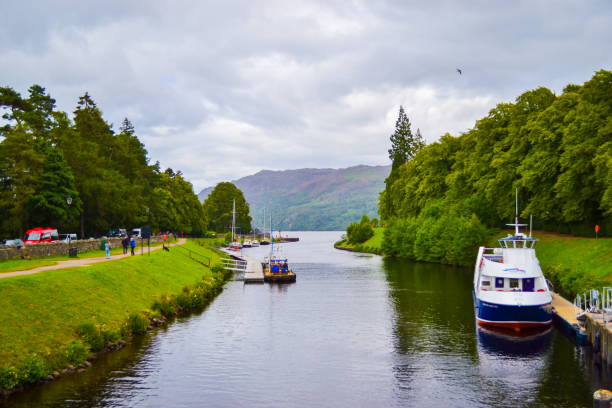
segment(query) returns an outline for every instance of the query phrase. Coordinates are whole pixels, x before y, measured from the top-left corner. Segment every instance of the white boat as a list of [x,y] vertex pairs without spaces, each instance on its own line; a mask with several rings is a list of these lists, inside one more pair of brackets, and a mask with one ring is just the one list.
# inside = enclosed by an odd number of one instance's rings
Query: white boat
[[516,331],[532,328],[544,328],[550,326],[552,322],[552,299],[547,282],[540,267],[535,251],[537,240],[519,231],[519,227],[526,224],[518,224],[518,198],[517,201],[517,213],[514,224],[509,224],[515,227],[515,234],[499,239],[500,247],[494,248],[480,247],[474,271],[473,294],[476,319],[480,326],[492,328],[504,328]]
[[245,240],[243,244],[244,249],[245,248],[249,248],[252,247],[252,241],[250,240]]
[[259,241],[257,240],[253,240],[251,243],[252,247],[259,247],[260,245]]

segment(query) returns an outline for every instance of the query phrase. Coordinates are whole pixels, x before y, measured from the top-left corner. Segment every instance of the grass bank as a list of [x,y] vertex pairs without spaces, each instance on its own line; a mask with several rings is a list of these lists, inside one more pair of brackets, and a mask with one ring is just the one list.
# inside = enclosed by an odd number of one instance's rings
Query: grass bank
[[[601,288],[605,286],[612,286],[612,239],[608,238],[597,239],[550,233],[542,231],[535,231],[533,236],[539,240],[536,252],[545,276],[554,284],[555,290],[572,300],[576,293],[580,293],[592,288]],[[369,240],[362,244],[353,245],[344,240],[336,242],[334,246],[340,249],[378,254],[382,254],[382,244],[384,227],[375,228],[375,235]],[[497,231],[490,235],[487,246],[497,246],[497,239],[504,236],[511,231]]]
[[612,286],[612,239],[608,238],[595,239],[542,232],[536,232],[532,235],[539,240],[536,252],[542,268],[547,278],[553,282],[555,289],[572,300],[576,293],[580,293],[592,288],[601,288],[605,286]]
[[[0,273],[28,270],[43,266],[55,265],[59,261],[71,260],[76,258],[71,258],[67,255],[55,255],[55,256],[31,258],[29,259],[19,259],[19,258],[0,261]],[[76,259],[81,259],[101,257],[105,257],[105,250],[99,249],[80,252]],[[123,253],[123,248],[120,246],[111,249],[111,255],[119,255]],[[152,248],[161,246],[164,242],[151,243],[150,247]],[[135,251],[139,254],[141,253],[140,241]],[[148,249],[145,244],[144,251],[146,253]]]
[[[170,316],[178,310],[201,304],[221,289],[225,278],[218,272],[214,272],[182,254],[179,250],[171,248],[170,252],[161,251],[83,267],[70,268],[0,280],[0,388],[8,389],[37,381],[44,376],[72,364],[82,363],[89,354],[130,335],[145,330],[151,318]],[[190,239],[183,247],[210,258],[212,266],[220,261],[220,254]]]
[[345,240],[337,241],[334,245],[335,248],[357,252],[373,253],[374,254],[382,255],[382,244],[384,229],[383,227],[374,228],[374,235],[369,239],[363,243],[359,244],[353,244]]

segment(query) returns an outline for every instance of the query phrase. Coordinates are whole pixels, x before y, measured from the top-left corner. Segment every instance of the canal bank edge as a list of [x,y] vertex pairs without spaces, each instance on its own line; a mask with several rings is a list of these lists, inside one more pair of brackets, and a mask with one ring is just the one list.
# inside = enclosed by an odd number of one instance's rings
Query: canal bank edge
[[[609,266],[612,259],[612,238],[594,238],[576,237],[568,235],[551,233],[543,231],[534,231],[533,236],[539,240],[536,250],[544,274],[554,285],[557,292],[569,299],[573,299],[577,293],[581,293],[592,288],[600,288],[606,286],[612,286],[612,271]],[[341,240],[334,243],[336,249],[382,255],[382,239],[384,232],[384,227],[379,227],[375,229],[375,236],[362,244],[351,244],[345,240]],[[491,236],[489,245],[495,242],[497,237],[503,235],[504,231],[497,230]]]
[[[135,335],[139,335],[165,323],[174,316],[204,307],[222,291],[223,286],[231,276],[218,264],[221,255],[212,249],[189,241],[185,246],[206,254],[214,266],[209,269],[176,251],[160,252],[147,256],[132,257],[108,263],[10,279],[0,283],[0,290],[3,294],[0,304],[4,312],[0,318],[0,324],[3,328],[0,340],[4,347],[0,355],[0,395],[7,395],[33,385],[55,380],[65,374],[86,369],[98,354],[119,349]],[[33,317],[28,316],[33,309],[39,310]],[[23,301],[29,299],[30,304],[24,307]],[[58,288],[54,292],[50,287]]]

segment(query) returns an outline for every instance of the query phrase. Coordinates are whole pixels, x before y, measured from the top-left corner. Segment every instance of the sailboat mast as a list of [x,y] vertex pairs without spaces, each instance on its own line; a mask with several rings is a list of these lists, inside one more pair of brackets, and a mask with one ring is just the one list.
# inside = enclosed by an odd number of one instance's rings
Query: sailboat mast
[[234,242],[234,235],[235,225],[235,198],[233,201],[232,219],[232,241],[230,242]]

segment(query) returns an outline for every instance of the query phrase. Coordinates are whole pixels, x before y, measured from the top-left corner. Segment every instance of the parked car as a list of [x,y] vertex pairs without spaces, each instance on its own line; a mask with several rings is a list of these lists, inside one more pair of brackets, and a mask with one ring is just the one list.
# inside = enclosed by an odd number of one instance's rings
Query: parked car
[[127,235],[127,233],[126,229],[118,228],[120,229],[111,229],[108,234],[108,237],[123,237]]
[[130,233],[131,238],[132,237],[141,238],[141,233],[142,229],[140,228],[133,228]]
[[2,241],[2,245],[3,245],[7,247],[15,247],[20,248],[24,246],[24,242],[20,239],[6,239]]
[[75,241],[78,239],[76,233],[71,233],[69,234],[60,234],[59,237],[59,241],[62,242],[68,242]]
[[49,227],[44,228],[40,227],[26,230],[26,236],[24,240],[24,244],[34,244],[44,242],[54,242],[59,240],[59,235],[57,229]]

